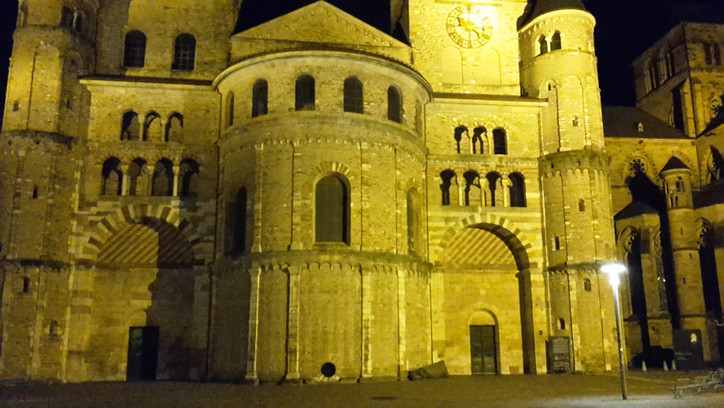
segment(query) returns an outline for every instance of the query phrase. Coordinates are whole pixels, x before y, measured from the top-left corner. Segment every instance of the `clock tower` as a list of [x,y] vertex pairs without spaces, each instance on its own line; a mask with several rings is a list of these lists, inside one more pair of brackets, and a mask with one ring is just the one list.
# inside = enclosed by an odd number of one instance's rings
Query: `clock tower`
[[520,96],[516,21],[524,12],[527,2],[523,0],[409,0],[400,20],[403,29],[414,51],[414,65],[429,81],[436,92],[511,95]]

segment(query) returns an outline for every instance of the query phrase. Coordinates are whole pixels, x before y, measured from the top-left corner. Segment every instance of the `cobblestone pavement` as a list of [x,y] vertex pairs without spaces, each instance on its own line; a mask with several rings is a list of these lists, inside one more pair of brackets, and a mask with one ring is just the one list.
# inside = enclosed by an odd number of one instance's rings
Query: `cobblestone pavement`
[[0,407],[239,407],[260,408],[283,407],[360,407],[367,408],[406,407],[427,408],[498,407],[663,407],[724,407],[724,392],[685,393],[681,399],[674,399],[672,390],[677,378],[692,377],[703,373],[661,372],[629,373],[629,400],[621,400],[619,376],[615,375],[586,375],[582,374],[531,376],[460,376],[411,382],[406,381],[372,382],[355,384],[278,385],[274,384],[244,385],[209,383],[182,383],[176,382],[55,384],[0,381]]

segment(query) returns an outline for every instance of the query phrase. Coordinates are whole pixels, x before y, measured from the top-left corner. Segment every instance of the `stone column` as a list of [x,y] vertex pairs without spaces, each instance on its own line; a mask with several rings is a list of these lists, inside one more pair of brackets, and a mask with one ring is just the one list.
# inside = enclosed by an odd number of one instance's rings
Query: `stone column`
[[362,351],[362,363],[361,378],[367,378],[372,377],[372,366],[371,335],[370,331],[373,318],[372,311],[372,305],[374,294],[372,290],[372,274],[377,271],[368,269],[363,266],[360,268],[362,292],[362,333],[361,337]]
[[128,194],[128,189],[130,181],[130,178],[128,174],[129,166],[130,165],[119,165],[122,176],[121,183],[121,196],[127,196]]
[[247,361],[247,367],[245,379],[250,381],[258,382],[257,365],[258,334],[259,322],[259,313],[260,301],[259,297],[260,287],[261,268],[258,267],[249,271],[251,283],[250,298],[249,325],[249,335]]
[[288,301],[288,318],[287,341],[287,366],[285,378],[287,380],[295,381],[301,379],[299,360],[300,309],[300,286],[301,268],[297,266],[290,266],[286,268],[289,280]]
[[173,175],[173,189],[172,196],[174,197],[178,197],[179,195],[179,178],[180,166],[175,165],[172,167]]

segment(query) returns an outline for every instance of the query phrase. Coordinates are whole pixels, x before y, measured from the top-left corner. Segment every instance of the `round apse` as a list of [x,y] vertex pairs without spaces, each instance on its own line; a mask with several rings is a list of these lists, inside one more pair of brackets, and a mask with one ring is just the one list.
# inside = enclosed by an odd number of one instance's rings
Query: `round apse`
[[330,362],[328,362],[323,364],[321,368],[321,372],[325,377],[330,378],[334,376],[336,372],[336,368],[334,364]]

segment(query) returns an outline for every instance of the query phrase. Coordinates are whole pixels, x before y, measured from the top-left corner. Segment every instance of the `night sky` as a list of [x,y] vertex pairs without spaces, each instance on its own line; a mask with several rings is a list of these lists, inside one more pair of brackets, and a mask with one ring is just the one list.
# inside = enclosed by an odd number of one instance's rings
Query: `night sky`
[[[631,106],[635,104],[630,63],[645,49],[681,21],[711,22],[724,23],[724,0],[584,0],[584,4],[597,19],[596,42],[603,105],[626,105]],[[236,31],[247,29],[310,3],[315,0],[243,0],[241,17]],[[0,107],[4,104],[7,68],[12,46],[12,33],[14,29],[18,3],[14,0],[0,0]],[[332,4],[384,31],[388,32],[389,18],[388,0],[327,0]],[[0,109],[0,121],[2,118],[2,109]]]

